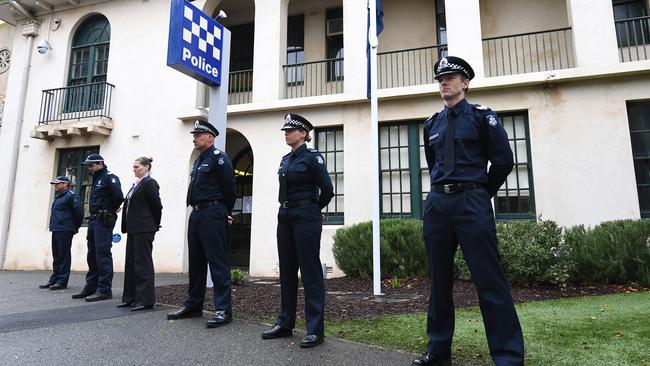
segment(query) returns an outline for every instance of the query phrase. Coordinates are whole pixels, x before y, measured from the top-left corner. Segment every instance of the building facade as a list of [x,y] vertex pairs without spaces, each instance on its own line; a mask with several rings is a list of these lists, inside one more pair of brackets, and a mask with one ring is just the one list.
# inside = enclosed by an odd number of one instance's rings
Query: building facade
[[[607,220],[650,216],[650,89],[650,20],[646,0],[544,0],[532,2],[509,0],[383,0],[385,27],[379,39],[378,71],[379,101],[380,197],[382,217],[420,218],[429,183],[422,147],[422,122],[443,107],[433,75],[433,63],[446,54],[461,56],[472,64],[478,76],[471,82],[468,100],[493,108],[508,132],[517,165],[493,202],[497,220],[553,219],[561,225],[594,225]],[[79,163],[87,153],[98,151],[127,190],[132,180],[131,163],[141,155],[154,157],[152,175],[160,182],[163,207],[162,228],[155,240],[154,259],[157,271],[178,272],[187,269],[185,194],[192,162],[195,157],[190,138],[191,123],[209,109],[207,87],[165,65],[169,22],[169,1],[22,0],[0,4],[0,19],[16,25],[3,125],[0,131],[0,154],[12,158],[0,163],[0,246],[3,269],[47,269],[51,262],[47,222],[53,194],[48,182],[55,175],[71,175],[75,189],[87,201],[89,180]],[[331,254],[332,236],[339,227],[369,220],[372,212],[370,106],[366,96],[367,1],[363,0],[197,0],[192,3],[213,16],[223,9],[229,16],[220,21],[232,31],[226,149],[236,168],[238,199],[232,233],[231,264],[248,268],[253,276],[277,276],[278,266],[275,235],[278,189],[277,170],[281,157],[289,151],[280,129],[285,112],[295,112],[307,117],[314,125],[312,145],[324,154],[337,194],[325,211],[321,257],[334,276],[341,275]],[[73,270],[86,270],[84,227],[73,241]],[[124,239],[113,248],[117,271],[124,267]],[[46,39],[51,47],[40,55],[38,48]]]

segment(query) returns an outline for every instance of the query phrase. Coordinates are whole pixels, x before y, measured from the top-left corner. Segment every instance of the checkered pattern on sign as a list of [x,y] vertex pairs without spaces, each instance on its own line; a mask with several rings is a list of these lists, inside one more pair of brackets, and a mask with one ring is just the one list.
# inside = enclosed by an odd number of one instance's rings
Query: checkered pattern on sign
[[220,49],[216,47],[217,41],[220,41],[222,36],[221,31],[217,26],[212,25],[209,31],[208,20],[200,13],[195,14],[192,8],[184,5],[184,16],[185,20],[183,23],[183,35],[182,37],[185,42],[196,45],[200,50],[208,55],[212,55],[215,59],[220,60]]

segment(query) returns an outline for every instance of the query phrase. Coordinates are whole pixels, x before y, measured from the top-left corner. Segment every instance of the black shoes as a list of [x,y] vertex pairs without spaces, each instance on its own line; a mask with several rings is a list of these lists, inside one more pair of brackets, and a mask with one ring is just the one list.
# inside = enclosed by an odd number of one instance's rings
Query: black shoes
[[67,287],[66,285],[60,284],[54,284],[49,287],[49,290],[59,290],[66,289]]
[[451,366],[452,364],[451,358],[446,357],[444,358],[439,357],[431,353],[427,352],[421,356],[413,360],[412,366]]
[[179,309],[171,312],[167,314],[167,319],[174,320],[174,319],[178,319],[194,317],[198,317],[202,316],[202,309],[195,310],[185,307],[183,307]]
[[307,335],[301,340],[300,345],[301,348],[311,348],[319,345],[323,343],[324,341],[324,336],[320,335],[316,335],[310,334],[312,335]]
[[118,308],[122,308],[131,307],[135,304],[132,302],[125,302],[127,303],[122,303],[116,306]]
[[95,292],[90,292],[82,291],[82,292],[75,294],[71,295],[72,299],[80,299],[85,298],[93,294]]
[[130,310],[133,311],[137,311],[148,310],[153,308],[153,305],[138,305],[140,306],[135,306]]
[[231,322],[232,322],[232,314],[228,313],[225,312],[227,311],[221,310],[217,310],[214,315],[213,319],[208,320],[206,324],[207,329],[208,328],[214,328],[222,326]]
[[45,289],[49,288],[53,285],[55,284],[52,283],[47,283],[43,285],[41,285],[37,286],[41,289]]
[[96,293],[86,297],[85,300],[87,302],[92,302],[105,300],[110,299],[112,298],[112,294],[106,293]]
[[276,324],[269,330],[263,331],[261,335],[262,340],[263,339],[274,339],[278,338],[291,337],[293,334],[293,330],[284,328],[278,324]]

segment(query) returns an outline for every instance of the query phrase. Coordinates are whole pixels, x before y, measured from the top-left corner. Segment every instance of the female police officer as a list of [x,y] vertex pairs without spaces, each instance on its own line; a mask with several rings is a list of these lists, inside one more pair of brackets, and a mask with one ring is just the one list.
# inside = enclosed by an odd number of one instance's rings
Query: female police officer
[[300,268],[305,295],[305,310],[307,334],[300,343],[301,348],[310,348],[323,343],[324,327],[324,302],[325,298],[322,268],[319,256],[322,225],[321,209],[328,205],[333,196],[333,187],[322,155],[315,150],[307,148],[305,143],[311,140],[309,133],[313,128],[310,122],[300,115],[290,113],[285,116],[284,130],[286,144],[292,148],[291,152],[283,157],[278,172],[280,185],[279,196],[280,206],[278,216],[277,239],[281,288],[281,308],[276,325],[261,334],[263,339],[272,339],[291,336],[295,323],[298,282],[297,273]]

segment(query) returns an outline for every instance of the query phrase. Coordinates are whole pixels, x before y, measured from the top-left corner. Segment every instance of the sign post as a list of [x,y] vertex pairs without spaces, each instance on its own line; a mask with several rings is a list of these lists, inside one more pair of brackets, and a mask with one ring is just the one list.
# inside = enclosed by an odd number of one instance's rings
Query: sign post
[[[209,86],[210,90],[210,102],[208,120],[219,130],[219,135],[215,140],[215,148],[225,152],[226,136],[230,46],[231,35],[230,31],[199,9],[185,0],[171,0],[170,22],[168,44],[167,65]],[[207,287],[214,287],[212,282],[208,270],[207,281]]]

